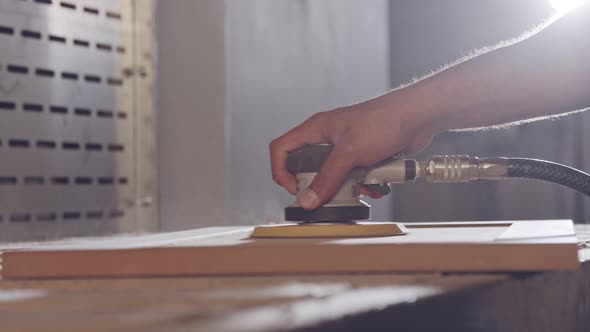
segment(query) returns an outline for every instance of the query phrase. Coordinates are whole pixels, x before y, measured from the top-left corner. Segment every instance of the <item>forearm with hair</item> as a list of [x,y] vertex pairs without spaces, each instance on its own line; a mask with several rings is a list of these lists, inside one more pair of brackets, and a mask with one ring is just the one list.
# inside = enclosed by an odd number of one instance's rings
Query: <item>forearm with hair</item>
[[457,129],[494,126],[530,119],[557,115],[582,109],[590,106],[590,39],[587,34],[590,29],[590,5],[586,5],[556,20],[516,41],[505,43],[483,50],[482,54],[464,59],[458,63],[391,94],[405,94],[406,104],[414,110],[413,116],[420,127],[426,127],[435,132]]

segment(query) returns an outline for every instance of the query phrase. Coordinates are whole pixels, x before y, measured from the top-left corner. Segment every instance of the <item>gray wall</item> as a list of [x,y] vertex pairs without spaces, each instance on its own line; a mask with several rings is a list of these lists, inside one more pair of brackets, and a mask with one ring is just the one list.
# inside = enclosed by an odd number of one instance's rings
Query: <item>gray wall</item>
[[[256,224],[281,220],[284,208],[293,198],[271,181],[267,146],[271,140],[317,112],[356,102],[384,92],[389,86],[388,10],[386,0],[357,1],[353,0],[308,1],[304,0],[199,0],[159,0],[157,13],[160,70],[159,89],[159,162],[161,210],[161,221],[165,231],[215,225]],[[376,218],[388,219],[390,210],[388,200],[377,203]]]
[[226,224],[227,170],[225,121],[226,123],[224,36],[224,2],[216,0],[168,0],[157,2],[157,35],[159,47],[159,111],[158,120],[160,196],[160,219],[163,230],[174,230]]
[[[268,145],[270,141],[317,112],[360,101],[384,92],[389,88],[388,22],[387,1],[381,0],[362,1],[352,0],[309,1],[303,0],[264,0],[248,1],[227,1],[227,29],[226,33],[227,57],[229,158],[230,176],[230,219],[232,224],[255,224],[282,220],[283,207],[292,202],[292,197],[274,183],[270,176]],[[381,201],[373,212],[376,219],[389,219],[388,201]]]

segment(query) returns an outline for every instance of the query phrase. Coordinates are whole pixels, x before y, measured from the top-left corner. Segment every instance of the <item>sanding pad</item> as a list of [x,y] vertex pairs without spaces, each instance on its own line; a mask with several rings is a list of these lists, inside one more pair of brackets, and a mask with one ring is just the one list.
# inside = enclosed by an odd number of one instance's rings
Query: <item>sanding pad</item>
[[300,207],[286,207],[284,211],[285,221],[307,222],[309,221],[320,222],[338,222],[344,220],[365,220],[370,219],[370,205],[352,205],[350,206],[325,206],[312,210],[306,210]]
[[256,227],[250,237],[253,238],[346,238],[369,237],[381,237],[407,234],[407,230],[403,224],[388,222],[353,222],[349,223],[315,223],[287,224],[260,226]]

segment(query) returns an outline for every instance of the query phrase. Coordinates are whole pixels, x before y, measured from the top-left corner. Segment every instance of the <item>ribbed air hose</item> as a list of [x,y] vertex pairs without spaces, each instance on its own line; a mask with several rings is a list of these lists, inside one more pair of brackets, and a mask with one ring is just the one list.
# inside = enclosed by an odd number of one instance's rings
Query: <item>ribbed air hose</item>
[[574,168],[560,164],[552,162],[534,159],[520,158],[508,158],[508,169],[507,176],[513,178],[524,178],[541,180],[559,184],[563,186],[568,187],[586,195],[590,197],[590,175]]

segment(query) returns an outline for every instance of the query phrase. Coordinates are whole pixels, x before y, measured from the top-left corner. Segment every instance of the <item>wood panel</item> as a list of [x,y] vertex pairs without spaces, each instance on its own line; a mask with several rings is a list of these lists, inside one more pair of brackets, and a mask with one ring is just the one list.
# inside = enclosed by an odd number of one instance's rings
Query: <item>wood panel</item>
[[444,272],[532,271],[571,270],[579,267],[578,244],[572,222],[567,220],[544,221],[522,221],[489,223],[407,224],[410,234],[403,236],[349,239],[253,239],[249,237],[253,227],[226,227],[135,237],[120,237],[115,239],[49,244],[43,246],[12,248],[2,254],[3,263],[2,278],[31,278],[129,277],[168,276],[240,275],[321,273]]
[[0,322],[2,331],[34,332],[107,331],[230,331],[282,331],[312,326],[325,322],[363,314],[378,308],[406,304],[436,296],[441,296],[463,290],[496,284],[509,279],[508,275],[473,275],[443,276],[436,274],[414,274],[408,275],[293,276],[253,277],[134,279],[26,281],[0,281]]

